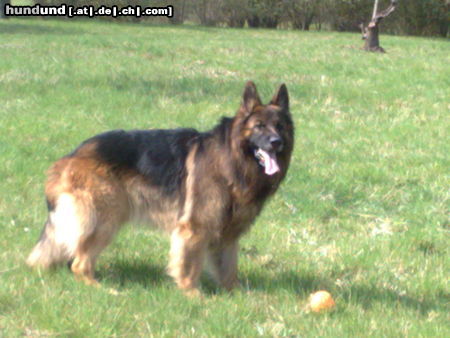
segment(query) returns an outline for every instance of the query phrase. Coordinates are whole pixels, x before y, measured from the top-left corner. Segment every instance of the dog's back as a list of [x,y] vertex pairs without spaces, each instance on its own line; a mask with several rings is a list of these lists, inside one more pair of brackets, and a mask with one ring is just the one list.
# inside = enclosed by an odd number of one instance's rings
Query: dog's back
[[177,129],[175,130],[140,130],[126,132],[122,130],[111,131],[96,136],[84,142],[70,154],[55,163],[49,170],[46,188],[46,195],[49,212],[49,216],[38,243],[28,259],[28,265],[48,267],[73,259],[80,241],[89,238],[89,246],[99,251],[108,244],[111,238],[121,225],[132,217],[139,221],[147,218],[162,227],[171,220],[174,225],[177,216],[167,217],[180,207],[179,191],[185,172],[185,162],[191,142],[199,133],[192,129]]

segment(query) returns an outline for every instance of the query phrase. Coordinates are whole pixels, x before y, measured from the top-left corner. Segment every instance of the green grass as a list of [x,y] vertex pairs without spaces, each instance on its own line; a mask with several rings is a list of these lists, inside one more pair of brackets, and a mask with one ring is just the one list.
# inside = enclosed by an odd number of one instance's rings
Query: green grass
[[[42,335],[83,336],[293,336],[380,336],[449,337],[449,173],[450,45],[445,40],[381,36],[381,43],[388,53],[384,55],[363,53],[358,34],[348,34],[261,30],[244,30],[114,24],[89,21],[12,20],[0,22],[0,330],[0,336]],[[245,288],[231,294],[216,289],[206,276],[203,280],[204,300],[187,300],[164,273],[168,250],[168,237],[148,229],[128,226],[98,260],[97,274],[104,288],[91,288],[76,282],[66,268],[45,274],[29,270],[23,262],[38,237],[46,216],[43,188],[47,166],[90,136],[109,129],[192,126],[204,131],[212,127],[221,115],[232,115],[238,106],[244,82],[253,79],[266,102],[280,83],[287,83],[297,133],[292,165],[283,186],[264,211],[249,234],[242,239],[239,276]],[[321,288],[331,291],[338,305],[334,313],[315,315],[304,310],[308,295]]]

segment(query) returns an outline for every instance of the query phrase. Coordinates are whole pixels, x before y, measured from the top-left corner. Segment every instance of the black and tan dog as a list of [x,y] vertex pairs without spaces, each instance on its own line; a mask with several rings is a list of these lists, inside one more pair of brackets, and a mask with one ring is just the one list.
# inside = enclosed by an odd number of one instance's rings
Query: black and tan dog
[[192,129],[121,131],[110,131],[86,140],[75,151],[56,162],[49,170],[46,192],[49,216],[40,238],[27,260],[28,265],[47,268],[65,262],[72,262],[71,269],[75,275],[90,284],[96,284],[94,277],[94,266],[98,256],[125,222],[134,221],[153,224],[171,234],[170,261],[168,271],[179,287],[189,294],[196,294],[199,277],[205,257],[211,263],[213,276],[221,286],[231,289],[238,284],[237,269],[238,239],[250,226],[268,198],[275,192],[287,172],[293,147],[294,128],[289,109],[289,100],[286,86],[282,84],[268,105],[262,105],[253,82],[247,82],[242,103],[234,118],[223,118],[215,128],[208,132],[199,132]]

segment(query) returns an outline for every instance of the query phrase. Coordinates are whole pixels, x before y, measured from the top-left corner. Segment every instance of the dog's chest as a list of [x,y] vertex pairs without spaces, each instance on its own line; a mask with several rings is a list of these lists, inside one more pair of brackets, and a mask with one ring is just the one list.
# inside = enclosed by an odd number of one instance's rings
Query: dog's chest
[[231,206],[228,221],[224,225],[223,229],[222,234],[223,239],[228,240],[234,240],[247,231],[248,231],[251,225],[261,210],[261,206],[254,204],[246,205],[235,203]]

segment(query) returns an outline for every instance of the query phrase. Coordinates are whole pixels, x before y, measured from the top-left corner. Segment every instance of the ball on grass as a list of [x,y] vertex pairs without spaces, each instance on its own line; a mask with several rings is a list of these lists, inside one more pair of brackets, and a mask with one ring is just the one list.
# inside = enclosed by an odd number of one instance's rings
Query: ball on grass
[[336,305],[330,293],[324,290],[322,290],[311,294],[309,301],[309,308],[314,312],[321,312],[328,311],[332,310],[335,306]]

